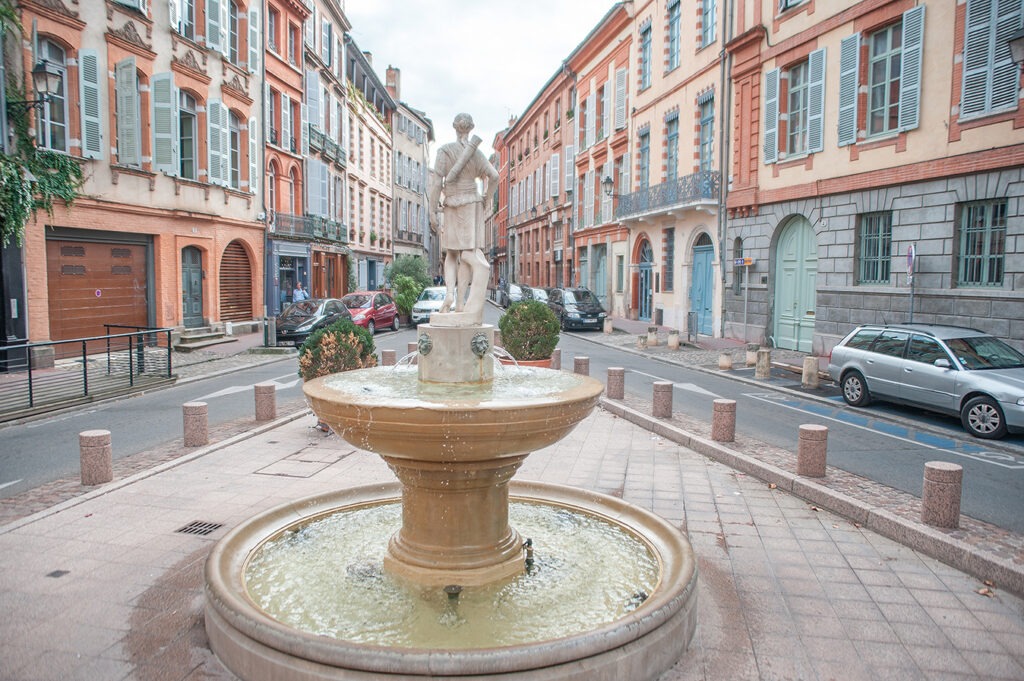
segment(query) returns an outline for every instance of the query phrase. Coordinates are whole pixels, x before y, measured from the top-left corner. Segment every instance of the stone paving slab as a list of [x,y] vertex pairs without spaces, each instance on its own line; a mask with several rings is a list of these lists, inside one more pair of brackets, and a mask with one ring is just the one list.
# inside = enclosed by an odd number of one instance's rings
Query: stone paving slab
[[[575,485],[618,496],[661,515],[687,532],[699,563],[698,629],[689,651],[661,681],[736,679],[1024,679],[1024,601],[784,491],[599,409],[560,443],[534,453],[525,462],[517,478]],[[279,503],[331,490],[393,479],[383,460],[312,428],[304,410],[254,431],[252,435],[190,452],[0,529],[0,678],[15,680],[228,680],[233,678],[209,651],[202,622],[202,566],[213,543],[238,522]],[[301,451],[318,451],[317,459],[329,465],[307,477],[262,475],[260,471]],[[223,524],[209,536],[186,535],[175,531],[196,520]]]

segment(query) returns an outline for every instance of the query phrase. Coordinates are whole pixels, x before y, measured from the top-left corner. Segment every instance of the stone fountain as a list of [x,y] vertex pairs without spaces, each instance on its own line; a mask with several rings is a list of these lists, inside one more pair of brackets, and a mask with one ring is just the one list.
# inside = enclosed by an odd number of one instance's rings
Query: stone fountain
[[[323,377],[306,383],[304,391],[317,416],[351,444],[380,455],[395,473],[399,483],[346,490],[291,502],[250,519],[226,535],[212,551],[206,566],[206,625],[212,649],[232,672],[246,681],[276,680],[425,678],[640,680],[655,679],[683,654],[694,632],[696,613],[696,569],[692,551],[684,536],[661,518],[612,497],[558,485],[511,482],[514,474],[529,453],[559,441],[587,416],[597,404],[603,385],[590,377],[544,369],[503,368],[495,376],[494,327],[482,323],[482,301],[469,300],[461,310],[453,292],[454,311],[434,314],[430,324],[420,326],[416,370],[377,367]],[[569,562],[582,571],[585,592],[594,573],[633,562],[650,562],[652,579],[634,588],[629,603],[547,637],[504,636],[465,643],[466,630],[494,618],[503,601],[527,593],[538,572],[531,570],[534,549],[547,559],[539,572],[551,577]],[[379,571],[374,561],[363,561],[343,542],[326,560],[326,583],[309,584],[317,613],[296,620],[315,620],[315,625],[296,624],[263,601],[263,593],[306,589],[287,567],[274,571],[270,586],[258,587],[252,569],[281,546],[298,545],[300,556],[307,555],[324,523],[343,529],[330,531],[332,540],[347,531],[349,519],[400,503],[400,524],[386,542]],[[369,604],[340,624],[331,606],[320,612],[321,602],[353,574],[360,580],[356,592],[343,594],[342,601],[372,603],[377,589],[398,589],[415,606],[441,601],[439,621],[452,624],[439,643],[408,643],[403,635],[365,640],[359,630],[375,628],[376,615]],[[627,548],[606,566],[600,551],[585,557],[548,555],[547,546],[533,547],[510,522],[510,502],[546,509],[562,524],[595,524],[624,539]],[[496,600],[477,599],[485,604],[475,624],[458,615],[458,597],[497,591]],[[556,590],[539,615],[575,607]],[[529,629],[536,612],[517,624],[513,615],[504,627]],[[596,593],[596,601],[617,600],[610,594]]]

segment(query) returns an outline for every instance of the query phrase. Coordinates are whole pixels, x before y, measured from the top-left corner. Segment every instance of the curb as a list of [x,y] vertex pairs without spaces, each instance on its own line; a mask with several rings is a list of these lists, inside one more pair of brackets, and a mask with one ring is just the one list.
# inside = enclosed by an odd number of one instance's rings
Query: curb
[[966,542],[947,535],[940,529],[914,522],[790,472],[760,461],[714,442],[687,432],[673,425],[642,413],[602,395],[599,405],[610,413],[734,469],[773,484],[779,489],[853,521],[874,532],[983,580],[990,580],[1006,591],[1024,598],[1024,567],[976,548]]

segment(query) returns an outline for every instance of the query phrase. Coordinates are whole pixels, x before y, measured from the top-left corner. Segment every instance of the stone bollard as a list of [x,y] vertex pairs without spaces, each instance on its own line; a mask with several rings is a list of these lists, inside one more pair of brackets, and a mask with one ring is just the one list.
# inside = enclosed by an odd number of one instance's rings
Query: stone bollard
[[757,351],[757,354],[754,378],[764,380],[770,378],[771,360],[771,349],[763,348]]
[[720,370],[727,371],[732,369],[733,363],[732,356],[730,352],[723,351],[719,354],[718,363],[718,367]]
[[714,441],[721,442],[733,442],[735,438],[736,401],[729,399],[715,399],[713,402],[713,411],[711,436]]
[[396,363],[396,350],[381,349],[381,366],[394,366]]
[[184,446],[189,447],[203,446],[209,443],[208,420],[208,407],[206,402],[190,402],[182,404],[183,419]]
[[673,390],[674,384],[670,381],[654,381],[653,386],[652,413],[655,418],[671,418],[673,410]]
[[828,427],[812,424],[799,425],[799,434],[797,458],[797,474],[806,477],[826,477],[826,462]]
[[255,420],[258,422],[263,422],[275,419],[277,414],[276,403],[276,384],[272,382],[254,384],[255,414]]
[[639,335],[637,338],[637,345],[638,349],[646,349],[648,345],[648,339],[646,335]]
[[620,400],[624,398],[624,368],[616,367],[609,367],[607,371],[607,383],[606,394],[608,398]]
[[658,336],[658,326],[649,326],[647,332],[647,347],[655,347],[659,345]]
[[96,485],[113,481],[111,432],[107,430],[88,430],[79,433],[80,453],[80,467],[81,485]]
[[603,332],[606,334],[611,334],[614,332],[614,328],[613,323],[611,317],[606,317],[603,324]]
[[582,356],[574,357],[574,373],[586,376],[589,376],[589,357]]
[[961,502],[963,468],[959,465],[941,461],[934,461],[925,463],[922,499],[921,521],[928,525],[945,528],[958,528]]
[[407,353],[411,354],[412,353],[418,353],[418,341],[407,342]]
[[756,343],[747,343],[745,361],[747,367],[755,366],[757,359],[757,354],[759,347]]
[[561,370],[561,352],[560,348],[556,348],[552,351],[550,368],[556,370]]
[[678,350],[680,346],[679,335],[679,331],[676,329],[671,329],[668,334],[667,345],[668,349],[673,350]]
[[819,378],[818,374],[819,358],[815,356],[806,356],[803,361],[802,378],[801,385],[805,388],[817,389],[819,386]]

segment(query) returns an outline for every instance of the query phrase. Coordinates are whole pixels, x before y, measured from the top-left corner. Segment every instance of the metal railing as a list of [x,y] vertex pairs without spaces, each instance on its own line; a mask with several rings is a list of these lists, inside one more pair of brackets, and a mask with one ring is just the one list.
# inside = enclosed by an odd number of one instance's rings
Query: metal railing
[[312,217],[283,213],[275,213],[274,222],[275,233],[283,235],[299,236],[310,237],[314,237],[315,223]]
[[616,219],[623,219],[647,213],[684,207],[688,204],[701,204],[711,201],[717,201],[719,196],[721,177],[719,172],[707,171],[684,176],[664,183],[619,196],[615,214]]
[[[172,380],[171,329],[106,324],[107,335],[59,341],[36,342],[0,347],[0,422],[29,414],[43,412],[105,396],[121,394]],[[109,333],[119,329],[133,329],[124,333]]]

